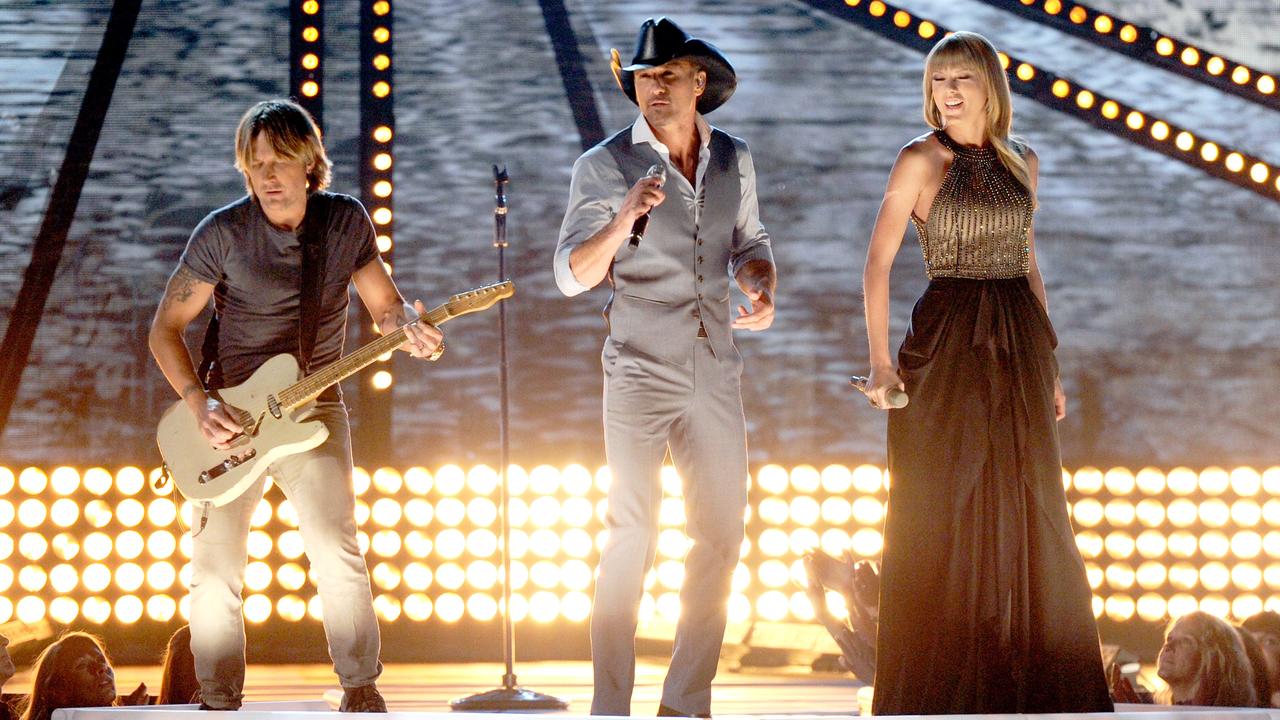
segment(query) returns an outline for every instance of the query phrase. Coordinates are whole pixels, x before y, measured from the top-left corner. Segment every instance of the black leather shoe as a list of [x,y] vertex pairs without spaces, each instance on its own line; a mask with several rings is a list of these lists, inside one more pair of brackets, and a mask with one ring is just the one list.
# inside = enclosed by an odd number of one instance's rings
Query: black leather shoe
[[692,714],[687,714],[679,711],[664,704],[660,704],[657,715],[659,717],[682,717],[709,718],[712,716],[708,713]]

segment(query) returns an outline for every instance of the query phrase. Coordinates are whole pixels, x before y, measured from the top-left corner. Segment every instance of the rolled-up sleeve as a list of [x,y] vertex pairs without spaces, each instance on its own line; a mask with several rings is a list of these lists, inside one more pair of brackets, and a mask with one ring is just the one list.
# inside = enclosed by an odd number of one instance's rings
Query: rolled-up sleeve
[[627,190],[625,179],[606,148],[598,146],[585,153],[575,162],[572,172],[568,205],[562,224],[553,260],[555,279],[560,290],[564,295],[572,297],[591,289],[578,281],[570,266],[570,256],[574,249],[585,242],[614,218]]
[[753,260],[761,259],[773,263],[771,240],[760,220],[756,187],[756,175],[752,158],[748,147],[745,142],[735,138],[740,178],[741,198],[738,215],[735,226],[729,271],[735,278],[742,266]]

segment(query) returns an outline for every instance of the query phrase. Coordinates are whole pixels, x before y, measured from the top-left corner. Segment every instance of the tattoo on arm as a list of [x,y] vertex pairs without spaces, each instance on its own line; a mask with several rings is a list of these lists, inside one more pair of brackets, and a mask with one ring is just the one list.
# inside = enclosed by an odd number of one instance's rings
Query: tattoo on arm
[[184,399],[190,394],[194,392],[204,393],[204,387],[198,383],[191,383],[182,389],[181,396]]
[[167,285],[165,295],[162,301],[162,309],[167,310],[177,303],[182,303],[187,301],[193,296],[195,284],[202,281],[197,276],[184,266],[179,266],[170,279]]

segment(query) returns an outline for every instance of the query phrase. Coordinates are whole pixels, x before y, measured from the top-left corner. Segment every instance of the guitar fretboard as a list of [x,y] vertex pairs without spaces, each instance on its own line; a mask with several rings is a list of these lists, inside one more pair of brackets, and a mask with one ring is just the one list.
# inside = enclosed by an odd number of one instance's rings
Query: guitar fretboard
[[[278,393],[277,400],[284,409],[291,411],[317,398],[326,389],[375,362],[380,357],[391,352],[404,343],[407,337],[406,328],[410,325],[405,325],[313,373]],[[446,306],[440,306],[426,313],[423,317],[432,325],[438,325],[454,316]]]

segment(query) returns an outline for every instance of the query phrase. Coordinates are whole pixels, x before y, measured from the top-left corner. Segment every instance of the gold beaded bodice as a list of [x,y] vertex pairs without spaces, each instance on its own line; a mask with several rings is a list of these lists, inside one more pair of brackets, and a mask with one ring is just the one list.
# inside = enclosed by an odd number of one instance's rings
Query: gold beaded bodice
[[1025,276],[1029,271],[1029,231],[1035,206],[1029,192],[1002,164],[994,148],[968,148],[957,143],[941,130],[935,130],[934,136],[955,155],[933,201],[926,221],[922,221],[913,213],[911,218],[917,230],[929,278],[951,277],[985,279],[1004,279]]

